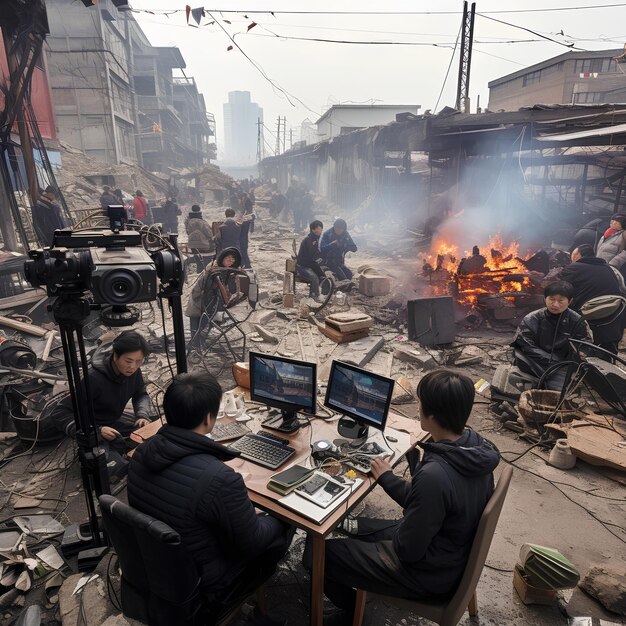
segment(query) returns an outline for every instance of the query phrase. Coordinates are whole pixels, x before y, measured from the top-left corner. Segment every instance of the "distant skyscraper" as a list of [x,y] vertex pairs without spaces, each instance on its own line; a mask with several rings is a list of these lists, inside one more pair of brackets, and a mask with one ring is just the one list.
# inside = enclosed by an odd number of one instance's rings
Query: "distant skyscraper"
[[259,118],[263,121],[263,110],[258,104],[251,101],[251,94],[247,91],[233,91],[228,94],[229,101],[223,105],[224,119],[224,139],[225,161],[230,164],[237,165],[250,165],[256,163],[257,151],[257,141],[258,131],[257,122]]

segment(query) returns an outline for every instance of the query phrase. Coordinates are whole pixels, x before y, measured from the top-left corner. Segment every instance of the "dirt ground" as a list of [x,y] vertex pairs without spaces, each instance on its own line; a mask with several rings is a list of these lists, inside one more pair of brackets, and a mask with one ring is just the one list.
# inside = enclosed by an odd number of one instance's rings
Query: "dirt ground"
[[[478,588],[479,617],[474,620],[465,615],[460,624],[507,625],[566,625],[570,616],[592,616],[625,625],[626,619],[605,612],[601,605],[578,589],[560,594],[559,602],[553,606],[523,605],[512,585],[513,571],[522,544],[529,542],[557,548],[576,565],[583,576],[593,564],[623,564],[626,548],[624,475],[619,482],[608,477],[601,469],[579,461],[575,469],[565,472],[546,464],[547,452],[519,438],[516,433],[503,429],[500,421],[489,410],[489,397],[478,396],[469,425],[496,444],[504,459],[496,473],[496,479],[506,461],[515,465],[513,479]],[[302,238],[287,225],[276,225],[261,208],[249,252],[262,295],[261,303],[245,326],[248,332],[248,348],[323,363],[344,350],[322,335],[309,321],[272,315],[271,311],[280,307],[285,259],[291,254],[292,240]],[[24,481],[46,478],[40,485],[50,499],[31,511],[51,512],[64,524],[85,519],[85,504],[80,488],[79,468],[71,447],[65,442],[59,446],[35,451],[8,464],[2,471],[0,494],[3,520],[14,514],[16,484],[24,490]],[[309,579],[300,562],[305,535],[298,533],[289,554],[266,589],[269,611],[287,617],[289,625],[307,625]],[[508,360],[507,345],[513,336],[484,329],[460,332],[456,340],[482,362],[461,369],[474,380],[490,380],[497,365]],[[423,371],[414,365],[393,358],[395,347],[410,344],[404,340],[406,328],[402,320],[377,322],[370,333],[384,338],[384,344],[366,367],[387,375],[408,377],[413,391]],[[366,246],[346,261],[353,268],[366,264],[384,268],[402,283],[415,268],[414,257],[391,248],[381,251],[379,246]],[[405,626],[430,623],[374,601],[368,605],[364,623],[369,626]],[[217,347],[193,365],[215,372],[226,390],[235,385],[230,370],[232,356]],[[377,486],[355,512],[374,517],[395,518],[401,515],[399,508]],[[85,604],[88,625],[102,623],[102,616],[116,613],[105,594]],[[156,352],[143,368],[150,372],[150,381],[165,383],[170,374],[165,354]],[[331,310],[356,309],[374,313],[383,300],[368,299],[353,290],[344,306],[332,305]],[[279,338],[279,344],[252,340],[253,322],[266,318],[261,325]],[[161,332],[158,312],[146,306],[144,330],[151,329],[157,343]],[[417,419],[417,406],[412,401],[392,407],[408,417]],[[45,612],[44,624],[62,623],[54,607]],[[221,218],[223,209],[206,207],[203,212],[208,220]],[[27,594],[27,604],[41,601],[42,587]],[[353,232],[357,245],[372,234]],[[246,303],[234,310],[237,316],[247,315]],[[441,362],[447,355],[433,350],[434,362]],[[1,609],[6,619],[17,614],[16,609]],[[298,285],[297,297],[307,296],[305,286]],[[248,622],[245,613],[235,622],[238,626]],[[63,625],[76,624],[76,618],[65,617]],[[395,471],[402,474],[407,465],[400,462]],[[330,223],[335,215],[323,215],[321,219]],[[125,488],[117,496],[125,498]]]

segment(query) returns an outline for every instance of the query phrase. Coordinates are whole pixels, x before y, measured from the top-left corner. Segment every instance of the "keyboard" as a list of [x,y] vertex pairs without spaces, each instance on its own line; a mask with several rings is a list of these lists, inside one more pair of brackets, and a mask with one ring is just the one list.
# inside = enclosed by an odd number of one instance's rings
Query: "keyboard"
[[245,424],[238,422],[232,422],[230,423],[219,423],[215,425],[209,436],[212,440],[217,442],[235,439],[237,439],[252,432]]
[[272,469],[277,469],[288,459],[295,454],[295,449],[291,447],[267,438],[261,434],[247,434],[228,446],[232,449],[240,452],[241,457],[254,463]]

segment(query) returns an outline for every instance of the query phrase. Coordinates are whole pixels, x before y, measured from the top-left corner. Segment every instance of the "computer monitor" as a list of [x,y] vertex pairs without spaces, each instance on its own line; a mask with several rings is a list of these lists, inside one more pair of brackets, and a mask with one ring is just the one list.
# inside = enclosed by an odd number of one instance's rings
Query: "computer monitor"
[[314,415],[316,407],[316,372],[317,368],[316,364],[265,354],[250,352],[249,357],[250,383],[250,397],[252,401],[259,402],[280,410],[282,415],[277,419],[266,420],[263,426],[288,433],[293,432],[299,428],[299,424],[296,413],[301,409]]
[[353,365],[337,361],[333,361],[328,382],[324,404],[332,410],[344,414],[338,425],[338,431],[342,436],[354,439],[360,439],[367,436],[369,426],[383,431],[385,427],[394,386],[394,380],[368,371]]

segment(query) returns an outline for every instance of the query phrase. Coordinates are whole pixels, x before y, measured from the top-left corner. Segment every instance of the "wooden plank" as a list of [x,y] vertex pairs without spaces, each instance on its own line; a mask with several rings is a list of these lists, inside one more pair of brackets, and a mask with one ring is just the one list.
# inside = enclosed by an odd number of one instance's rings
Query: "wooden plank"
[[38,302],[47,297],[45,291],[40,289],[35,289],[16,295],[3,298],[0,298],[0,310],[4,310],[11,309],[33,303]]
[[320,332],[327,337],[337,343],[346,343],[358,340],[368,336],[369,334],[369,329],[358,330],[350,333],[342,333],[328,326],[318,326]]
[[22,322],[3,316],[0,316],[0,325],[29,334],[39,337],[44,337],[48,332],[47,330],[35,325]]

